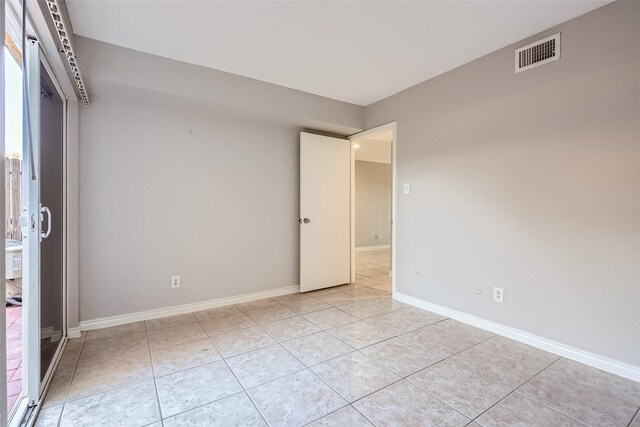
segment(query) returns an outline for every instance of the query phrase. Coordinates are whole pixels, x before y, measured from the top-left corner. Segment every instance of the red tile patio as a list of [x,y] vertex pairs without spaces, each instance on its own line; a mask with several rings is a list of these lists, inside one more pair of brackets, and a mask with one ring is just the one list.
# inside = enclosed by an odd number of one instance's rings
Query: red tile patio
[[6,313],[7,351],[7,394],[8,398],[7,405],[8,410],[10,410],[20,394],[22,386],[22,307],[6,306]]

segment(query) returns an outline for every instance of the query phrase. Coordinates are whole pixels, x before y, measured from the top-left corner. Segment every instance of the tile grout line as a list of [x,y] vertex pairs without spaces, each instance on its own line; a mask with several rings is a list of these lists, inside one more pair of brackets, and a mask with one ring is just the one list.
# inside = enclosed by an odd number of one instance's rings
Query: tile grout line
[[[84,339],[81,343],[80,348],[78,355],[69,384],[65,397],[62,403],[62,407],[58,419],[57,426],[60,426],[66,405],[68,401],[68,397],[70,390],[72,384],[76,374],[81,356],[84,349],[84,347],[88,333]],[[53,381],[56,372],[54,372],[52,376],[51,381]],[[46,398],[46,394],[43,399],[43,403]],[[65,353],[63,353],[60,360],[61,360]],[[69,338],[66,345],[64,346],[68,345]],[[59,363],[57,368],[56,366],[56,371],[59,366]],[[66,352],[66,346],[65,349]]]
[[527,380],[515,387],[512,391],[502,398],[496,402],[484,411],[475,417],[472,421],[477,421],[483,415],[503,401],[514,394],[518,394],[523,397],[537,403],[546,408],[554,412],[566,417],[579,423],[583,425],[588,426],[588,425],[572,417],[554,409],[549,407],[546,405],[518,392],[519,389],[527,384],[539,376],[556,363],[562,358],[559,356],[556,360],[543,369]]
[[627,426],[627,427],[631,427],[632,424],[638,419],[640,419],[640,406],[636,411],[634,415],[629,422]]
[[159,411],[160,419],[161,424],[164,426],[163,419],[161,402],[160,402],[158,389],[156,380],[154,364],[153,363],[153,359],[150,346],[148,333],[147,329],[147,325],[146,321],[143,321],[144,326],[145,330],[145,337],[147,342],[147,346],[149,354],[149,358],[151,366],[152,375],[154,384],[154,388]]
[[[235,379],[242,389],[242,391],[233,395],[243,393],[248,397],[251,402],[253,406],[258,412],[263,420],[268,426],[270,425],[251,397],[242,383],[237,377],[227,362],[226,359],[215,342],[198,317],[194,315],[196,319],[209,338],[209,339],[220,355],[221,358],[227,368],[231,373]],[[207,405],[214,402],[210,402],[202,406]],[[241,311],[239,307],[235,306]],[[192,408],[188,410],[196,409]]]

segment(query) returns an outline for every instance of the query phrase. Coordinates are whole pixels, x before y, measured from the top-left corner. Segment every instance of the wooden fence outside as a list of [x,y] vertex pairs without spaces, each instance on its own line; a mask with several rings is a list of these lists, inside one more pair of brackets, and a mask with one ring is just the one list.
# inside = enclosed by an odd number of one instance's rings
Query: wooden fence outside
[[21,229],[19,223],[19,219],[22,209],[22,160],[15,158],[5,157],[5,221],[6,239],[22,240],[21,235]]

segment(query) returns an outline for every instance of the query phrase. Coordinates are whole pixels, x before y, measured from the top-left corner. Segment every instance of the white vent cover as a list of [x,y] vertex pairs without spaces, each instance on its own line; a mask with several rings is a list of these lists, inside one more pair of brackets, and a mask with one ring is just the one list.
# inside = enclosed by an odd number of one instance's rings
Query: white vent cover
[[551,36],[535,42],[518,49],[515,52],[515,71],[516,73],[530,69],[556,60],[560,58],[560,32]]

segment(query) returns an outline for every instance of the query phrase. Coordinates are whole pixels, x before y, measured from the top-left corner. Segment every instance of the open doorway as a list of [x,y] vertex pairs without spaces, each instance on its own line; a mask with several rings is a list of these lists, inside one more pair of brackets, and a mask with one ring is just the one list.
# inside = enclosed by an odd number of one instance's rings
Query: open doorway
[[31,38],[23,44],[17,13],[11,8],[4,38],[4,65],[5,163],[5,253],[6,373],[2,380],[6,383],[7,397],[6,406],[8,425],[20,425],[29,408],[37,405],[47,384],[66,338],[64,310],[65,198],[65,100],[37,41]]
[[23,395],[23,325],[24,313],[22,303],[23,289],[22,274],[23,256],[22,233],[19,220],[22,213],[23,199],[22,171],[23,159],[23,141],[22,110],[23,106],[22,79],[22,54],[15,34],[11,34],[10,26],[4,34],[4,61],[5,89],[4,95],[5,111],[5,151],[4,155],[5,173],[5,243],[6,325],[6,357],[7,413],[11,415],[16,404]]
[[351,281],[387,293],[392,292],[393,185],[393,148],[395,125],[387,125],[351,137],[353,153],[352,198],[352,244],[353,252],[352,267],[353,273]]

